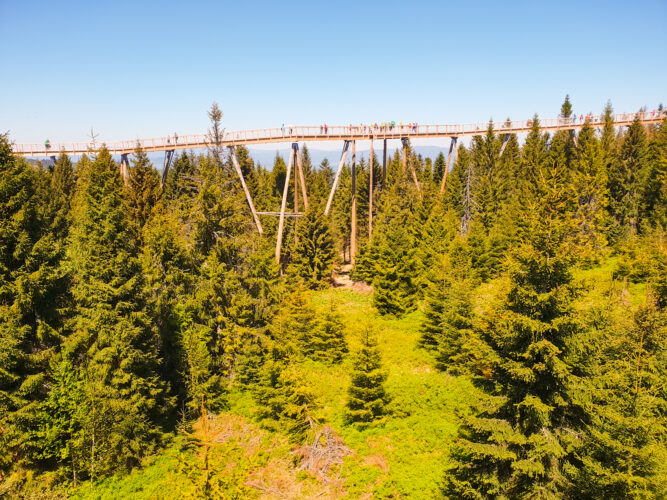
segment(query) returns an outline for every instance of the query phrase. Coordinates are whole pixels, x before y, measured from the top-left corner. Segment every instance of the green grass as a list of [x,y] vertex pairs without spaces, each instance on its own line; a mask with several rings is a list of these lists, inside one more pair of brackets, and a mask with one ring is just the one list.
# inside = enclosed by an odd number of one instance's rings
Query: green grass
[[[417,346],[423,314],[417,310],[400,319],[381,317],[372,306],[372,296],[347,290],[334,289],[310,293],[310,299],[316,310],[324,312],[333,301],[343,317],[350,354],[340,365],[332,366],[308,360],[301,362],[297,367],[317,399],[316,417],[321,423],[330,425],[353,451],[345,460],[341,473],[341,487],[335,490],[326,490],[324,496],[413,498],[433,498],[439,496],[439,487],[449,462],[449,454],[456,437],[458,422],[479,395],[467,377],[455,377],[436,371],[433,354]],[[343,418],[353,356],[359,346],[360,334],[366,328],[372,328],[377,336],[385,370],[388,374],[386,388],[391,400],[387,417],[380,423],[365,428],[345,424]],[[179,469],[179,449],[175,444],[128,476],[110,478],[94,485],[86,485],[77,491],[78,498],[162,498],[183,471]],[[617,262],[610,259],[597,268],[577,270],[573,276],[581,288],[576,310],[584,314],[596,308],[609,308],[618,322],[627,321],[636,306],[646,300],[646,286],[641,283],[624,283],[611,279]],[[271,459],[284,462],[281,469],[284,484],[292,482],[292,496],[305,499],[318,490],[313,485],[323,486],[307,474],[295,471],[285,436],[260,429],[248,423],[253,432],[279,439],[282,445],[267,452]],[[474,308],[481,315],[496,306],[507,290],[507,279],[498,279],[479,286],[474,295]],[[229,414],[242,416],[244,422],[252,422],[256,403],[248,392],[237,388],[229,396]]]
[[[455,438],[459,413],[467,412],[475,391],[468,379],[454,377],[436,371],[432,354],[418,347],[419,329],[423,316],[418,310],[401,319],[383,318],[372,307],[372,296],[345,290],[327,290],[310,294],[312,303],[318,311],[324,311],[333,299],[344,319],[350,355],[337,367],[305,359],[298,367],[313,393],[318,396],[316,417],[333,428],[354,453],[346,458],[341,473],[342,487],[336,494],[350,498],[365,497],[433,498],[438,496],[439,486],[448,462],[448,453]],[[386,389],[391,398],[388,415],[383,422],[363,428],[344,424],[343,417],[352,363],[352,356],[359,347],[360,332],[369,327],[374,330],[378,338],[384,366],[388,374]],[[84,499],[131,498],[166,498],[176,481],[182,481],[182,464],[183,450],[176,444],[149,460],[142,467],[125,477],[111,477],[94,485],[87,484],[77,490],[76,497]],[[242,416],[249,423],[252,419],[255,402],[249,393],[237,389],[229,395],[229,414]],[[292,480],[296,485],[308,475],[292,471]],[[289,452],[283,452],[279,459],[289,460]],[[270,434],[253,426],[258,433]],[[273,433],[283,442],[285,437]]]
[[352,498],[371,493],[379,497],[393,495],[405,498],[426,498],[438,496],[438,488],[448,462],[448,452],[455,437],[459,412],[466,412],[475,390],[467,379],[453,377],[436,371],[432,354],[417,346],[423,314],[417,310],[400,319],[381,317],[372,306],[372,296],[344,290],[327,290],[312,294],[312,303],[319,309],[328,308],[332,299],[343,315],[351,355],[357,350],[361,331],[369,326],[376,332],[385,369],[388,374],[386,389],[392,400],[389,406],[390,413],[383,423],[365,428],[343,424],[343,415],[353,358],[349,355],[340,366],[330,367],[319,363],[305,362],[301,367],[313,391],[319,398],[321,420],[330,424],[357,453],[347,459],[343,472],[347,475],[347,489]]

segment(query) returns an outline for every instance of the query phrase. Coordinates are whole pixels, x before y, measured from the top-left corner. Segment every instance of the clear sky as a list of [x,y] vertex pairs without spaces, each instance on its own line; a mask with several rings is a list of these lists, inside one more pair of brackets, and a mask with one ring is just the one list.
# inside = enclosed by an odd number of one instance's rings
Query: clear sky
[[600,112],[609,98],[617,112],[634,111],[643,105],[651,109],[667,99],[667,1],[478,1],[474,2],[416,1],[210,1],[54,1],[0,0],[0,133],[9,130],[14,142],[86,141],[91,125],[105,141],[205,132],[208,125],[206,112],[214,100],[223,108],[226,129],[277,127],[282,123],[300,125],[365,123],[385,121],[429,123],[453,123],[526,118],[536,112],[545,117],[556,116],[566,93],[570,95],[576,113]]

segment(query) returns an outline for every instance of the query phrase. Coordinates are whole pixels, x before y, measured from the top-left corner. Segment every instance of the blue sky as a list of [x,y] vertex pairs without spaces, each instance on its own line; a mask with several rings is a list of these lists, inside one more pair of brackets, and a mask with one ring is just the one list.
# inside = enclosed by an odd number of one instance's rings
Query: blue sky
[[667,66],[665,62],[667,1],[454,2],[434,1],[245,2],[39,1],[0,0],[0,131],[9,130],[15,142],[85,141],[92,125],[104,141],[205,132],[208,125],[206,112],[214,100],[221,104],[227,129],[275,127],[283,123],[302,125],[365,123],[389,120],[424,123],[454,123],[525,118],[536,112],[545,117],[556,116],[565,94],[570,94],[576,112],[600,112],[609,98],[618,112],[667,104]]

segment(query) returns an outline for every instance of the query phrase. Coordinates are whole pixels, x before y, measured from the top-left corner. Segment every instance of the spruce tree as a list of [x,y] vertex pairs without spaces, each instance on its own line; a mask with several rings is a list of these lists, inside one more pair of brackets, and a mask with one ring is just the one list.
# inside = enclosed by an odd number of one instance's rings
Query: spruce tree
[[667,340],[667,315],[649,298],[648,303],[639,307],[629,327],[612,326],[600,340],[601,347],[599,365],[592,381],[591,422],[579,472],[575,484],[576,495],[581,498],[663,498],[667,493],[667,485],[664,480],[664,463],[667,459],[664,444],[667,434],[662,413],[667,401],[664,385],[664,375],[667,368],[664,345]]
[[62,265],[63,254],[61,241],[63,225],[54,223],[55,218],[50,206],[51,192],[47,173],[13,156],[7,135],[0,135],[0,428],[0,471],[15,465],[29,465],[39,459],[44,442],[34,438],[34,432],[39,426],[39,410],[49,391],[48,367],[59,346],[67,303],[68,274]]
[[264,344],[265,354],[258,376],[258,383],[254,388],[254,394],[258,404],[257,414],[263,425],[269,428],[287,430],[293,441],[302,441],[310,425],[313,421],[312,412],[314,406],[312,393],[306,386],[304,381],[294,369],[293,365],[308,349],[310,340],[316,327],[315,313],[307,302],[303,289],[298,286],[284,297],[280,308],[268,329],[269,335]]
[[442,151],[437,155],[433,165],[433,171],[432,180],[437,186],[442,180],[446,167],[446,161],[444,153]]
[[642,210],[652,226],[659,225],[667,229],[667,118],[658,127],[650,143],[650,167],[644,180],[644,188],[642,204]]
[[387,375],[382,369],[380,353],[378,347],[377,341],[368,325],[363,330],[361,336],[361,347],[355,356],[345,413],[345,420],[349,423],[370,423],[383,417],[386,411],[385,407],[389,400],[384,388]]
[[582,427],[582,410],[570,391],[575,380],[573,367],[568,363],[568,344],[579,328],[570,308],[574,292],[570,273],[571,259],[570,242],[576,226],[572,217],[576,200],[565,175],[558,167],[538,170],[542,181],[538,188],[542,199],[529,210],[529,237],[512,255],[511,286],[504,306],[495,313],[482,334],[492,353],[489,362],[492,369],[478,380],[488,393],[488,399],[481,403],[477,415],[467,419],[461,429],[462,438],[455,453],[455,465],[447,478],[446,493],[454,497],[496,498],[501,497],[557,497],[567,486],[579,463],[577,457],[577,439]]
[[605,168],[603,154],[598,140],[588,120],[579,133],[577,146],[574,157],[573,181],[575,189],[578,194],[578,204],[577,217],[580,229],[578,239],[579,252],[588,259],[596,259],[600,254],[605,244],[604,231],[607,225],[607,173]]
[[501,142],[494,132],[493,122],[489,122],[486,135],[474,137],[471,149],[473,167],[472,190],[472,216],[486,230],[490,229],[495,222],[500,207],[506,195],[507,187],[503,182],[504,179],[498,166]]
[[50,189],[51,195],[49,203],[50,215],[52,220],[54,236],[59,240],[63,241],[67,237],[71,221],[71,204],[76,178],[72,162],[66,154],[61,154],[56,161],[50,180]]
[[91,451],[88,469],[92,478],[118,470],[127,470],[138,464],[141,457],[152,450],[157,443],[165,414],[169,412],[171,404],[167,394],[167,385],[158,377],[159,363],[156,332],[146,312],[142,273],[137,256],[136,241],[128,220],[119,170],[107,149],[102,148],[93,162],[78,180],[73,209],[74,213],[68,257],[76,279],[73,288],[76,315],[71,324],[72,332],[63,350],[83,378],[87,416],[85,430]]
[[174,199],[193,194],[197,189],[196,166],[196,162],[185,150],[180,156],[176,157],[171,168],[169,170],[163,188],[163,192],[166,199]]
[[67,471],[75,488],[79,480],[88,476],[88,449],[84,430],[87,419],[86,413],[89,408],[86,404],[83,381],[80,373],[75,370],[71,360],[64,358],[53,358],[49,372],[50,384],[51,388],[46,399],[40,404],[38,414],[38,425],[33,434],[33,443],[35,447],[35,457],[43,467],[53,468],[60,466]]
[[609,171],[610,210],[614,217],[617,224],[627,233],[636,233],[640,223],[643,188],[642,182],[646,177],[649,166],[649,153],[648,142],[645,129],[638,116],[637,116],[624,135],[619,154],[618,161],[613,162]]
[[366,271],[371,278],[374,289],[373,303],[380,313],[399,317],[415,309],[420,292],[419,281],[422,274],[416,235],[419,231],[420,222],[415,216],[418,197],[409,183],[407,173],[398,171],[397,180],[390,191],[385,192],[380,215],[378,219],[368,262],[372,264],[372,271]]
[[329,220],[323,215],[323,205],[319,204],[311,204],[304,217],[300,217],[297,234],[298,241],[292,253],[292,262],[288,272],[303,279],[309,288],[320,288],[324,286],[324,280],[330,277],[334,258],[334,243],[329,224]]
[[304,354],[314,359],[330,363],[338,363],[342,361],[343,357],[348,351],[344,333],[345,327],[340,314],[336,309],[332,299],[330,307],[319,320],[316,327],[308,339],[304,348]]
[[154,169],[147,155],[140,149],[136,149],[129,173],[127,189],[128,205],[130,212],[132,222],[141,230],[149,218],[153,209],[160,197],[160,180],[158,172]]

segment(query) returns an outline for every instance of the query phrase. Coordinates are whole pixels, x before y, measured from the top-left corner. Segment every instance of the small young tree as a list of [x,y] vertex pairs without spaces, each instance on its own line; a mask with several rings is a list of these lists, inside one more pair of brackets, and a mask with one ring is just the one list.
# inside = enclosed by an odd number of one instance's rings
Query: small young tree
[[305,354],[315,359],[331,363],[339,363],[348,351],[344,333],[344,327],[341,316],[335,308],[333,301],[330,308],[318,322],[317,326],[308,340],[305,350]]
[[289,272],[303,279],[309,288],[321,288],[324,284],[324,280],[330,276],[334,257],[334,243],[328,220],[323,213],[323,209],[320,204],[312,204],[304,216],[299,220],[298,231],[298,241],[292,254],[293,259]]
[[345,413],[345,420],[349,423],[369,423],[380,419],[385,413],[385,407],[389,400],[384,388],[387,375],[382,369],[381,358],[377,342],[370,328],[366,327],[362,332],[361,341],[361,347],[355,359],[348,395],[347,407]]

